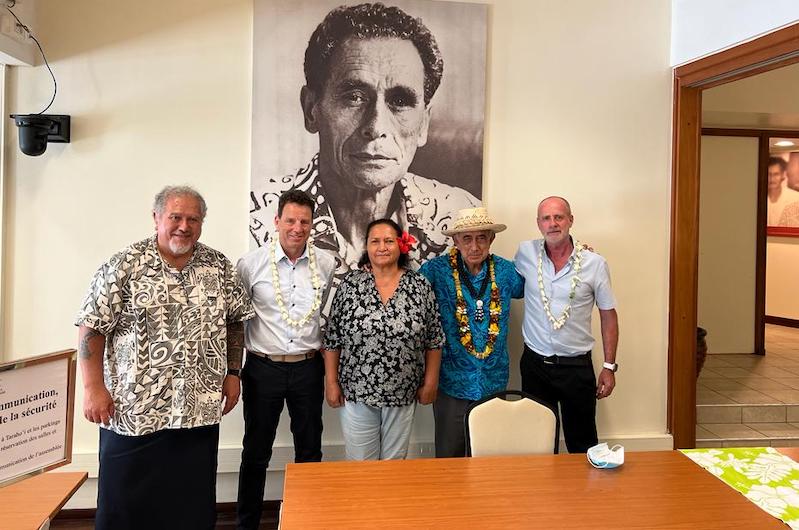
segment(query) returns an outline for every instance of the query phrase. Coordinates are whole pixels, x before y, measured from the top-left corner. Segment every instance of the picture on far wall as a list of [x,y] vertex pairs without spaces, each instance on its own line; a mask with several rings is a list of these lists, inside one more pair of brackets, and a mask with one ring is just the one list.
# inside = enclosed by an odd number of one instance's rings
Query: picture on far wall
[[[251,247],[265,245],[273,232],[279,194],[293,187],[308,192],[317,205],[311,234],[316,246],[332,251],[338,258],[337,277],[356,265],[364,250],[365,226],[375,218],[390,217],[419,241],[410,256],[412,267],[445,251],[450,241],[440,232],[448,227],[459,209],[480,206],[482,195],[483,148],[486,86],[487,5],[427,0],[389,0],[383,5],[352,2],[342,7],[342,0],[254,0],[253,95],[250,214]],[[353,27],[363,34],[356,38],[339,35]]]
[[767,235],[792,236],[799,237],[799,138],[775,138],[769,138],[769,158],[767,166]]

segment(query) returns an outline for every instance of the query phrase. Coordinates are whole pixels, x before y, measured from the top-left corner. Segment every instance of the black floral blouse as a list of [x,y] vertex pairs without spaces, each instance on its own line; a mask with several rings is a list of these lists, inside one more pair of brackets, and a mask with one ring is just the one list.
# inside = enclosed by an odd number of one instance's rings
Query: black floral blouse
[[425,351],[443,347],[445,337],[440,322],[437,303],[430,284],[420,273],[408,270],[402,275],[395,292],[385,305],[381,301],[372,272],[357,270],[346,275],[336,292],[322,346],[329,350],[340,350],[339,381],[346,400],[378,407],[411,405],[414,401],[416,393],[423,381],[425,366]]

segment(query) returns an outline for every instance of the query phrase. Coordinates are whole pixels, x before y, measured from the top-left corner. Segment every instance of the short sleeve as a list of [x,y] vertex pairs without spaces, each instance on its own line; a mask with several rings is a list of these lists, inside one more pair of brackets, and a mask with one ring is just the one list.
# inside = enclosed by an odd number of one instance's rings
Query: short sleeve
[[236,267],[236,272],[241,283],[245,291],[249,295],[251,295],[252,289],[252,284],[251,275],[245,261],[245,257],[241,257],[237,262]]
[[497,274],[504,293],[511,298],[523,298],[524,292],[525,279],[517,270],[514,263],[503,259],[499,257],[495,257],[495,266],[498,270]]
[[84,299],[75,322],[76,326],[86,326],[95,330],[104,335],[109,335],[115,327],[123,308],[123,299],[122,295],[127,277],[125,271],[115,267],[109,262],[100,267],[93,277],[88,291]]
[[438,349],[442,348],[445,342],[445,337],[441,321],[439,307],[433,289],[424,277],[420,277],[421,293],[424,299],[424,305],[427,316],[426,321],[427,323],[424,341],[424,350]]
[[598,269],[596,283],[594,287],[595,291],[595,298],[597,307],[602,310],[607,310],[615,308],[616,302],[611,287],[611,283],[609,269],[607,262],[603,259]]
[[[524,278],[529,278],[532,256],[527,254],[533,250],[531,242],[522,242],[519,246],[513,260],[516,271]],[[525,249],[530,245],[530,250]]]
[[223,258],[222,266],[224,267],[225,295],[227,314],[227,323],[239,322],[247,320],[254,316],[254,312],[249,294],[249,290],[245,288],[236,270],[227,258]]
[[348,275],[338,287],[335,292],[332,305],[322,341],[322,348],[328,350],[341,350],[343,341],[342,330],[342,326],[345,313],[346,299],[350,284]]
[[525,281],[524,277],[514,268],[512,270],[512,275],[511,285],[512,283],[511,297],[514,298],[519,299],[524,297],[524,293]]

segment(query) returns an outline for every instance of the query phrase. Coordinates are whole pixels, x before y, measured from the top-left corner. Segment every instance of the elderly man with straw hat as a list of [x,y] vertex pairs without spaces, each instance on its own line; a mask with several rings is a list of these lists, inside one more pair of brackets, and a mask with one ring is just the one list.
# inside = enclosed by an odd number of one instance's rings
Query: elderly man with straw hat
[[442,353],[438,396],[434,404],[436,457],[465,456],[466,451],[463,424],[464,413],[470,404],[488,395],[506,389],[509,376],[509,361],[507,341],[511,299],[524,297],[524,280],[517,272],[512,262],[490,253],[490,248],[496,234],[506,229],[506,225],[495,223],[484,207],[460,210],[451,228],[442,233],[453,238],[454,245],[447,253],[425,263],[420,270],[432,284],[438,301],[442,324],[446,335],[446,343]]

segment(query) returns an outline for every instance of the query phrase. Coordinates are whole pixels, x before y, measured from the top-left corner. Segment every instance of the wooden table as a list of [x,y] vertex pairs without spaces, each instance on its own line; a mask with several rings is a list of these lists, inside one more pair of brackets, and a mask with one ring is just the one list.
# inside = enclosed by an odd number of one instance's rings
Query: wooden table
[[87,479],[87,472],[54,472],[50,471],[15,483],[0,489],[0,530],[38,530],[45,521],[54,517],[68,500]]
[[[511,457],[493,457],[372,462],[338,462],[288,465],[286,470],[281,525],[282,530],[325,528],[503,528],[579,528],[786,529],[782,522],[766,513],[733,489],[677,451],[627,452],[624,466],[614,470],[593,469],[582,454]],[[799,450],[785,450],[784,454],[797,459]]]

